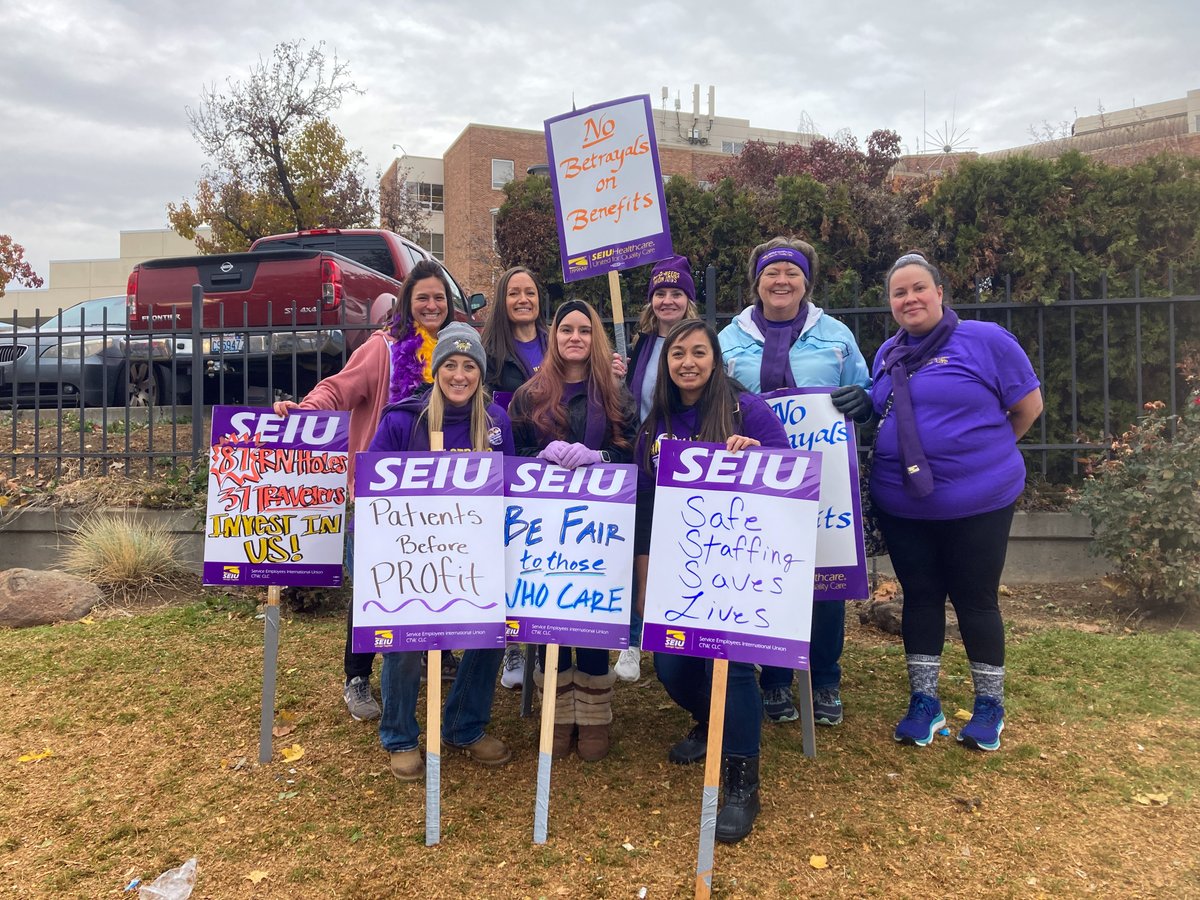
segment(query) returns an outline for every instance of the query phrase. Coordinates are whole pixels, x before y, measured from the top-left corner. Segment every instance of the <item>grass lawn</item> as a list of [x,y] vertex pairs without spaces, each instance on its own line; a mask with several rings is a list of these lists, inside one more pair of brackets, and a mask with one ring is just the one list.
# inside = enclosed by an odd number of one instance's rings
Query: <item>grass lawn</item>
[[[340,697],[343,620],[338,614],[287,617],[282,627],[277,708],[294,721],[294,731],[276,740],[274,762],[256,764],[263,628],[248,601],[211,596],[180,606],[92,617],[79,623],[0,634],[0,895],[28,897],[120,897],[126,884],[198,857],[200,873],[194,897],[636,897],[643,886],[649,899],[692,895],[703,768],[667,764],[664,752],[690,725],[648,671],[637,685],[617,685],[613,754],[598,765],[569,760],[554,765],[548,844],[531,844],[537,751],[536,720],[518,716],[518,695],[498,689],[492,731],[515,748],[513,763],[490,772],[457,755],[442,759],[442,844],[424,847],[424,786],[393,780],[372,726],[349,720]],[[1047,620],[1022,627],[1010,621],[1008,723],[999,753],[967,752],[948,736],[923,749],[896,746],[890,732],[908,701],[900,642],[849,622],[843,693],[848,712],[843,727],[819,730],[817,759],[803,758],[798,724],[764,727],[762,813],[752,836],[738,846],[716,848],[716,896],[834,897],[1200,897],[1200,636],[1190,629],[1135,633],[1111,623],[1095,630]],[[956,709],[971,707],[970,683],[960,645],[947,650],[941,695],[954,731]],[[291,764],[280,753],[295,743],[305,752]],[[825,856],[827,869],[810,866],[812,856]]]

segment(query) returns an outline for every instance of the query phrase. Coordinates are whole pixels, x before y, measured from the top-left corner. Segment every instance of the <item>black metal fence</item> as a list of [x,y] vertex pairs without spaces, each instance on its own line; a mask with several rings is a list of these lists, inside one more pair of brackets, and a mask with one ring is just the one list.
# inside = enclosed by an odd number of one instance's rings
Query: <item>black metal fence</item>
[[[202,327],[196,315],[191,328],[129,333],[125,322],[105,318],[98,327],[59,327],[29,331],[0,330],[0,450],[9,453],[8,475],[68,479],[104,474],[159,476],[198,463],[209,441],[207,411],[214,404],[268,405],[277,398],[299,398],[322,377],[338,370],[373,326],[344,320],[336,325],[279,324]],[[954,303],[959,316],[996,322],[1014,334],[1026,350],[1043,385],[1046,410],[1021,444],[1032,470],[1050,481],[1068,482],[1079,475],[1079,454],[1102,447],[1105,436],[1118,434],[1136,420],[1146,402],[1159,399],[1174,414],[1188,392],[1176,365],[1200,343],[1200,294],[1168,292],[1166,296],[1140,296],[1136,277],[1134,297],[1107,297],[1103,281],[1099,296],[1042,304],[1017,303],[997,284],[989,297]],[[850,326],[868,363],[895,327],[888,306],[859,306],[854,303],[825,311]],[[734,315],[702,301],[704,316],[719,329]],[[702,294],[716,297],[715,272],[710,266]]]

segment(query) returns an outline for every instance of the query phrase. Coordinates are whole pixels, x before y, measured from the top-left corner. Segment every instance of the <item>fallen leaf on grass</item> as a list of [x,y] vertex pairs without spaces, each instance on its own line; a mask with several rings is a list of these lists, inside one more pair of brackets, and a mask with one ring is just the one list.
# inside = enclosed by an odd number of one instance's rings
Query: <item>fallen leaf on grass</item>
[[289,763],[295,762],[300,759],[305,755],[305,750],[300,744],[294,744],[289,747],[284,748],[282,751],[283,760]]
[[820,870],[828,868],[828,863],[826,855],[811,855],[809,862],[810,867]]
[[1154,793],[1152,794],[1138,794],[1133,797],[1134,802],[1146,806],[1166,806],[1169,801],[1169,794],[1163,793]]
[[873,599],[881,601],[886,601],[894,599],[897,595],[900,587],[896,581],[883,581],[875,590],[872,595]]
[[290,724],[284,725],[278,724],[272,728],[272,735],[277,738],[284,737],[292,733],[296,729],[296,725]]
[[269,872],[264,870],[254,870],[245,876],[245,880],[250,880],[253,884],[257,884],[269,877]]
[[954,715],[957,720],[968,721],[972,718],[972,713],[962,708],[958,708]]
[[41,752],[32,752],[24,754],[18,757],[18,762],[37,762],[51,757],[55,754],[48,747]]
[[277,799],[281,801],[284,800],[291,799],[297,796],[299,792],[298,790],[290,790],[278,794]]
[[632,852],[635,848],[633,844],[629,842],[623,842],[622,847],[627,851]]

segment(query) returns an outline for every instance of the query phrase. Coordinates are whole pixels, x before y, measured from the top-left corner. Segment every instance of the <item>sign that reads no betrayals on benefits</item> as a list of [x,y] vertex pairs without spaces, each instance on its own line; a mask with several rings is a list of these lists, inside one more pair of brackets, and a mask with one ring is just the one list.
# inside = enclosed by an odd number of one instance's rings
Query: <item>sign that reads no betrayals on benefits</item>
[[818,512],[814,600],[866,600],[870,595],[864,543],[857,453],[854,428],[834,407],[827,388],[796,388],[779,390],[762,395],[783,424],[793,448],[822,454],[821,493]]
[[355,474],[355,529],[352,640],[354,652],[500,648],[504,646],[504,574],[499,562],[503,557],[503,455],[496,453],[424,452],[404,453],[358,453]]
[[636,467],[623,464],[601,464],[569,470],[539,460],[506,460],[506,509],[504,533],[506,570],[506,630],[509,641],[562,644],[603,649],[623,649],[628,646],[636,482]]
[[570,282],[663,259],[673,254],[649,95],[638,95],[600,104],[545,120],[548,159],[555,202],[564,280]]
[[756,448],[732,454],[721,445],[663,440],[659,458],[642,647],[646,650],[802,669],[808,669],[817,509],[820,490],[821,457],[811,452]]
[[347,489],[349,413],[295,409],[288,417],[276,416],[270,409],[218,406],[213,408],[207,501],[203,580],[208,585],[341,586]]

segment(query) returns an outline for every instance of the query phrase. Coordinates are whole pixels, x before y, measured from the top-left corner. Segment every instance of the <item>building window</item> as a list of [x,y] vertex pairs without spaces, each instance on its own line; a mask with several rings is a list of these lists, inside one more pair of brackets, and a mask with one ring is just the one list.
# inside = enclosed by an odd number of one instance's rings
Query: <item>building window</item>
[[515,169],[514,162],[511,160],[491,159],[491,185],[493,190],[501,190],[509,182],[515,179]]
[[498,252],[497,233],[497,224],[499,209],[497,208],[490,209],[491,233],[492,243],[493,249]]
[[741,141],[728,141],[722,140],[722,152],[725,153],[739,156],[744,149],[745,143]]
[[408,186],[410,192],[421,207],[428,210],[440,212],[444,210],[444,204],[443,185],[421,182],[410,182]]
[[438,260],[444,262],[445,256],[444,234],[429,231],[419,232],[416,236],[416,243],[423,248],[427,250]]

